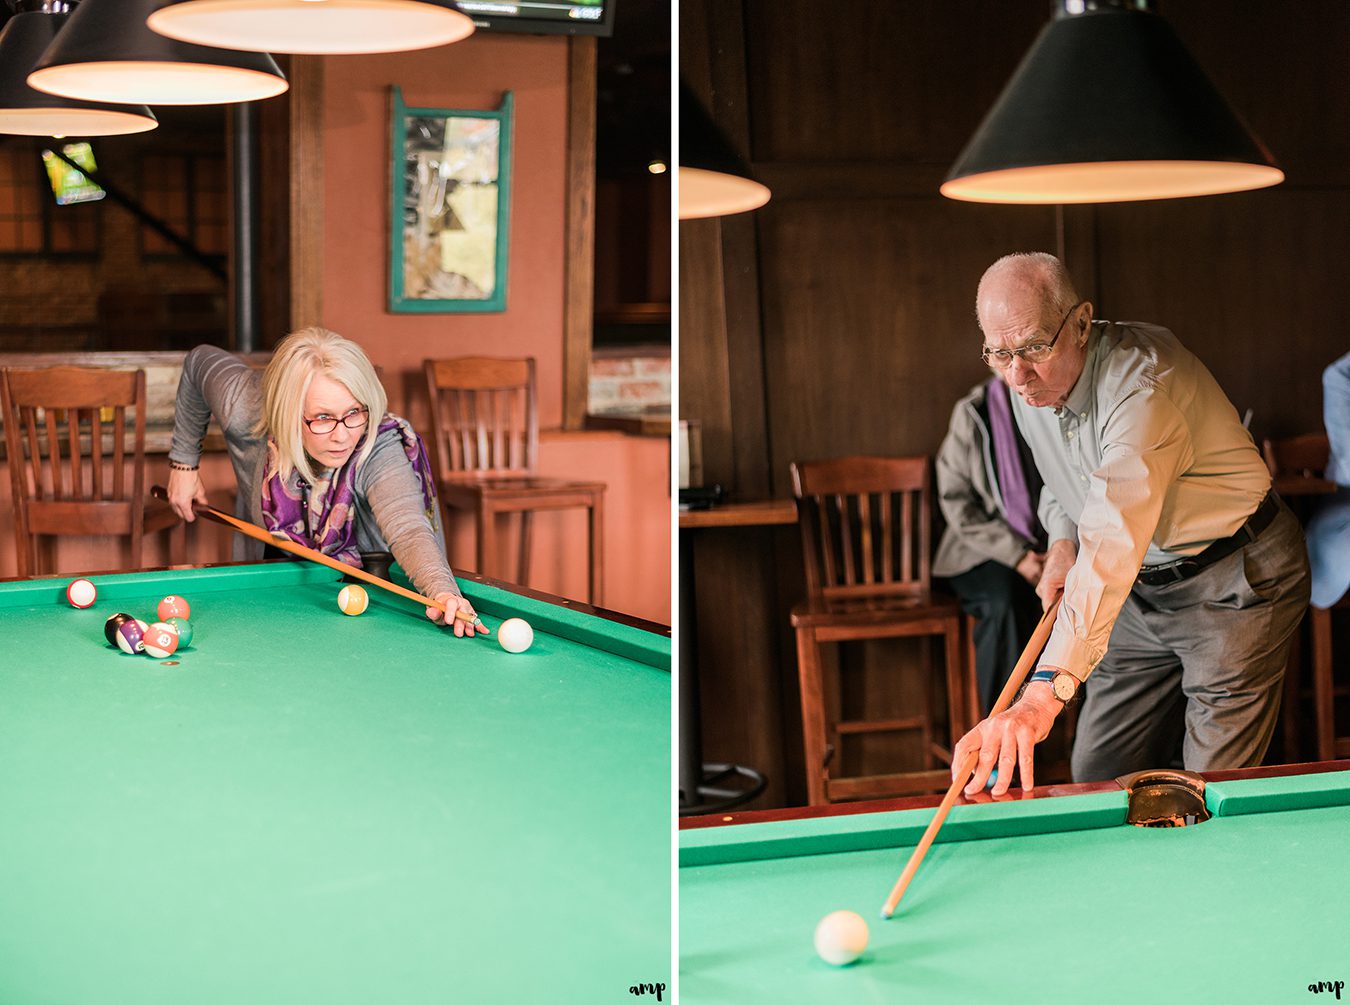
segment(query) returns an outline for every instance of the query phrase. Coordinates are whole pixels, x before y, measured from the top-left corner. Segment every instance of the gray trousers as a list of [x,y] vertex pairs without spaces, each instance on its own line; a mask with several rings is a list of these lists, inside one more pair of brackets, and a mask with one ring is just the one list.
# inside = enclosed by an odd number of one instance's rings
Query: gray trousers
[[1292,639],[1309,602],[1309,570],[1304,536],[1293,514],[1281,502],[1281,511],[1256,540],[1186,580],[1160,586],[1135,584],[1113,628],[1106,656],[1088,678],[1070,763],[1074,781],[1108,780],[1136,770],[1171,766],[1180,753],[1183,768],[1198,771],[1259,765],[1268,747],[1278,716],[1285,664]]

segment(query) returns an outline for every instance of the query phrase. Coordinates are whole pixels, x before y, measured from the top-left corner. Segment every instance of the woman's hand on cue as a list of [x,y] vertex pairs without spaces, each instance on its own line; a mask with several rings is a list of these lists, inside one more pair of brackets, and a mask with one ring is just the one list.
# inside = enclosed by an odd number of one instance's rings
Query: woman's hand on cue
[[473,618],[477,617],[474,608],[465,597],[449,592],[436,595],[434,599],[439,603],[444,604],[449,614],[433,607],[426,607],[426,615],[434,622],[443,626],[447,624],[447,617],[453,620],[453,632],[458,637],[477,634],[488,635],[490,630],[480,622],[476,626],[470,623],[454,617],[454,611],[457,609]]
[[207,494],[197,471],[186,471],[171,469],[168,477],[167,490],[168,501],[172,509],[180,518],[189,523],[195,521],[194,503],[208,504]]
[[998,768],[998,778],[990,794],[996,798],[1006,794],[1012,779],[1014,766],[1019,767],[1022,787],[1027,790],[1034,787],[1033,753],[1035,745],[1046,738],[1062,705],[1052,694],[1048,683],[1034,682],[1028,685],[1022,697],[1004,712],[985,719],[959,740],[953,753],[952,764],[953,777],[971,752],[979,751],[973,777],[963,790],[966,795],[973,795],[984,788],[993,769]]

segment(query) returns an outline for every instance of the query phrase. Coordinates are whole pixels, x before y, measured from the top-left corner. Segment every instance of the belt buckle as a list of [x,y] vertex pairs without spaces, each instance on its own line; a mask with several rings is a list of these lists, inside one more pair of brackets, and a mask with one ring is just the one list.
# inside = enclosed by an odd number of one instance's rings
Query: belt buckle
[[1201,570],[1203,566],[1193,558],[1185,558],[1177,562],[1172,572],[1174,581],[1179,582],[1190,577]]

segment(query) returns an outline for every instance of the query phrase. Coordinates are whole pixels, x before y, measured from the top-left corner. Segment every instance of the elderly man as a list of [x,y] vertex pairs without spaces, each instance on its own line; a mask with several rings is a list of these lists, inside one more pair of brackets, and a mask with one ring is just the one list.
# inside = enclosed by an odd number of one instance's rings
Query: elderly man
[[986,363],[1003,372],[1014,394],[1013,410],[1045,483],[1039,510],[1050,541],[1037,591],[1046,606],[1062,591],[1063,597],[1052,635],[1020,699],[1004,712],[986,719],[958,742],[954,765],[978,749],[977,767],[966,792],[979,791],[997,766],[996,796],[1006,792],[1016,764],[1025,788],[1034,786],[1033,749],[1088,678],[1071,765],[1075,780],[1098,780],[1173,762],[1179,749],[1186,769],[1201,770],[1255,765],[1263,758],[1277,717],[1286,652],[1310,596],[1306,552],[1296,519],[1271,490],[1268,472],[1235,410],[1206,368],[1168,330],[1149,324],[1094,321],[1092,304],[1079,298],[1062,263],[1048,254],[1018,254],[999,259],[984,275],[976,295]]

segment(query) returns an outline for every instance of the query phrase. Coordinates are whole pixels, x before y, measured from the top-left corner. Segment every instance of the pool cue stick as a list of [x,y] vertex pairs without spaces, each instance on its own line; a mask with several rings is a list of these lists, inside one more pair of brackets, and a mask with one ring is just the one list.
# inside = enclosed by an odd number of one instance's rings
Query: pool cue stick
[[[959,766],[952,783],[881,910],[882,919],[891,918],[948,814],[961,788],[965,785],[974,769],[979,753],[978,749],[968,753]],[[1046,609],[991,711],[990,716],[1000,713],[1008,707],[1020,689],[1024,680],[1050,635],[1061,598],[1057,599]]]
[[[334,569],[406,598],[451,614],[445,605],[355,567],[285,538],[274,536],[263,528],[219,511],[210,506],[194,501],[194,511],[198,514],[278,549]],[[476,615],[469,615],[457,609],[453,612],[454,617],[472,626],[481,624]],[[150,491],[154,498],[168,501],[167,489],[156,484]]]

